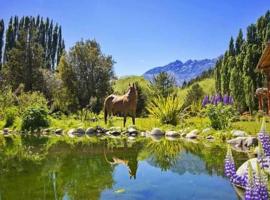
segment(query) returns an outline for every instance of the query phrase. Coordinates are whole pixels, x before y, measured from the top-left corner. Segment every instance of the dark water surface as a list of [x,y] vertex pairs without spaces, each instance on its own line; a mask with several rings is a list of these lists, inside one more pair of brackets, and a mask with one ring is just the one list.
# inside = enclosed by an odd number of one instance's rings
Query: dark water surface
[[[67,200],[72,199],[107,199],[112,200],[117,199],[136,199],[159,200],[168,199],[172,200],[176,199],[187,200],[230,200],[239,199],[228,179],[224,177],[223,162],[226,151],[226,147],[221,147],[211,143],[202,144],[180,141],[170,141],[163,139],[158,142],[149,140],[145,140],[137,142],[130,142],[126,140],[108,139],[92,144],[83,144],[69,145],[63,142],[52,145],[45,156],[41,159],[28,158],[27,156],[11,156],[13,149],[12,145],[0,154],[0,200],[20,199],[24,200],[33,199],[63,199]],[[246,159],[244,155],[233,153],[238,166]],[[39,147],[45,149],[46,143],[37,147],[33,146],[31,151],[39,151]],[[20,150],[16,150],[16,154],[20,154]]]

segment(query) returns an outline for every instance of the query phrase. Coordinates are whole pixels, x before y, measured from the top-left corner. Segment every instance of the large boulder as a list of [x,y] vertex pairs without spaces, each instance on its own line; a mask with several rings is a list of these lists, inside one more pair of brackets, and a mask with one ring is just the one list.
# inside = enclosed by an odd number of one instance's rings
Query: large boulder
[[247,136],[247,133],[245,131],[239,130],[232,130],[231,133],[233,136],[234,137],[242,137]]
[[242,148],[247,148],[252,146],[256,146],[258,144],[258,140],[257,138],[252,136],[247,136],[249,137],[238,137],[227,141],[227,143],[228,143],[235,147]]
[[152,131],[150,133],[150,135],[155,136],[163,136],[165,134],[162,130],[158,128],[156,128],[152,129]]

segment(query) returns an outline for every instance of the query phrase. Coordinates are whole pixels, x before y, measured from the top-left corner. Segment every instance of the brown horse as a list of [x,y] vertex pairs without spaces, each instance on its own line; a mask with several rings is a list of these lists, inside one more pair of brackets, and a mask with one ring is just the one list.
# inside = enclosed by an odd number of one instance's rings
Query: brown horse
[[107,116],[115,115],[119,115],[124,117],[124,128],[126,123],[126,118],[127,116],[131,116],[132,118],[133,125],[135,125],[136,109],[137,105],[137,90],[135,85],[133,82],[132,87],[129,83],[129,88],[127,92],[127,93],[122,96],[118,96],[113,94],[107,97],[104,102],[104,116],[105,124],[107,124]]

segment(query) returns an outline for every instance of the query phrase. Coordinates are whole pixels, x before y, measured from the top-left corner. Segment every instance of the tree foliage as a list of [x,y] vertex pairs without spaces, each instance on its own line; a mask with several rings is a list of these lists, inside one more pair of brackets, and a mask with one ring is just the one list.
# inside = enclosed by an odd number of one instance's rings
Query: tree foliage
[[174,92],[176,86],[176,82],[174,78],[169,74],[166,72],[162,72],[155,76],[154,75],[153,81],[151,83],[156,93],[166,98],[167,97]]
[[269,10],[266,14],[258,19],[256,24],[252,24],[247,27],[246,33],[246,37],[243,36],[243,31],[240,29],[237,37],[235,41],[231,38],[228,46],[228,50],[225,52],[223,57],[216,63],[215,72],[215,82],[217,93],[221,93],[223,95],[232,95],[235,101],[235,105],[237,106],[238,110],[242,112],[246,110],[252,111],[257,108],[257,102],[255,94],[255,90],[259,87],[262,87],[265,81],[265,77],[259,72],[255,70],[260,57],[262,53],[266,43],[270,38],[270,13]]

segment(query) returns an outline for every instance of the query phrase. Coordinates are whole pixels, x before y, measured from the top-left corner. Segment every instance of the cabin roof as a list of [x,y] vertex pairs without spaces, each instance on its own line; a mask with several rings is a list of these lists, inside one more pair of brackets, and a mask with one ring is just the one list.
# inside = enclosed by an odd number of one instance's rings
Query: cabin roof
[[257,65],[257,69],[260,70],[270,70],[270,41],[266,43],[266,46],[263,52]]

